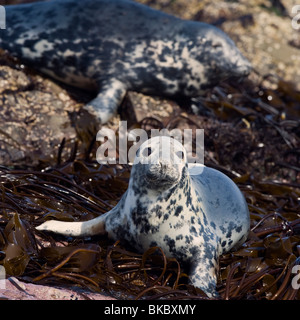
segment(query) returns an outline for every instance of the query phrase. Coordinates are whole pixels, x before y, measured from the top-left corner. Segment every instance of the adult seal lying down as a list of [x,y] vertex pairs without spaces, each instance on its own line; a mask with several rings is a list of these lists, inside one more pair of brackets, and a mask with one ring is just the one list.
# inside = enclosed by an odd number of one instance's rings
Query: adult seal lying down
[[6,30],[0,30],[0,46],[30,65],[48,75],[65,83],[82,88],[98,91],[97,97],[85,106],[85,110],[97,117],[101,123],[107,122],[114,114],[128,90],[154,95],[174,98],[197,97],[207,89],[230,77],[241,78],[249,74],[251,67],[249,62],[244,58],[231,39],[218,28],[204,23],[183,20],[129,0],[55,0],[6,7]]
[[110,211],[94,219],[84,222],[70,222],[48,221],[37,227],[38,230],[46,230],[70,236],[87,236],[107,233],[110,238],[127,242],[139,251],[143,252],[153,246],[160,246],[168,257],[174,257],[183,262],[187,262],[190,266],[189,278],[191,283],[202,290],[209,296],[216,296],[216,275],[218,268],[218,257],[232,248],[237,247],[245,241],[249,230],[249,211],[244,197],[234,182],[222,173],[214,169],[199,165],[189,169],[184,148],[178,141],[168,137],[155,137],[143,143],[138,150],[132,169],[128,188],[117,205]]

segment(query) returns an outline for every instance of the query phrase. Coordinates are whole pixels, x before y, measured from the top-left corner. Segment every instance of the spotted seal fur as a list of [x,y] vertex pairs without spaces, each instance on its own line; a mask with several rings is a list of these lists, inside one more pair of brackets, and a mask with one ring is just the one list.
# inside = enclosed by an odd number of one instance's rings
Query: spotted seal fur
[[[84,222],[68,222],[48,221],[37,227],[37,229],[51,231],[70,236],[87,236],[107,233],[109,237],[115,240],[124,240],[139,251],[143,252],[153,246],[160,246],[168,257],[174,257],[183,262],[187,262],[191,267],[189,278],[192,284],[200,288],[209,296],[216,296],[216,275],[219,255],[239,246],[246,239],[249,229],[249,211],[244,197],[234,182],[222,173],[214,169],[199,165],[190,170],[186,161],[186,152],[181,143],[169,137],[155,137],[143,143],[138,150],[132,169],[128,188],[119,202],[112,210],[97,218]],[[191,172],[199,169],[199,173]],[[161,150],[171,150],[165,153]]]
[[242,78],[250,73],[251,65],[243,56],[229,37],[219,29],[209,24],[181,19],[129,0],[54,0],[43,2],[6,6],[6,30],[0,30],[0,46],[33,67],[54,78],[71,85],[86,89],[98,91],[97,97],[87,104],[84,108],[103,123],[107,122],[114,114],[128,90],[159,96],[166,96],[171,98],[194,97],[200,96],[207,89],[230,77]]

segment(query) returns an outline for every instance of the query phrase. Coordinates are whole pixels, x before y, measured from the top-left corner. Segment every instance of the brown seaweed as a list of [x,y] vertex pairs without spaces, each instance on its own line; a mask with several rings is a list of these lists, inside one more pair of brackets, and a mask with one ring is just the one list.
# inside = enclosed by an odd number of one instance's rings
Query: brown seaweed
[[[291,84],[280,80],[276,90],[267,89],[261,84],[253,86],[249,84],[225,84],[212,90],[206,97],[201,98],[201,104],[212,112],[212,116],[177,114],[161,121],[147,117],[136,126],[147,129],[156,128],[205,128],[205,160],[206,164],[221,170],[236,182],[244,194],[249,206],[251,221],[251,231],[247,240],[241,248],[221,256],[217,291],[222,299],[237,299],[300,300],[299,289],[292,287],[293,267],[300,264],[300,148],[299,139],[300,109],[300,95]],[[68,158],[62,157],[65,142],[61,143],[56,163],[42,167],[21,169],[0,167],[0,262],[5,268],[8,276],[15,276],[22,280],[42,284],[77,285],[93,291],[104,291],[120,299],[207,299],[204,293],[188,284],[187,270],[174,259],[168,259],[160,248],[152,248],[142,254],[138,254],[131,249],[123,246],[119,242],[111,243],[105,236],[79,239],[69,238],[37,231],[34,227],[49,219],[68,221],[82,221],[94,218],[114,207],[126,190],[131,168],[126,165],[99,165],[91,156],[97,146],[95,142],[85,148],[87,154],[81,154],[76,145]],[[270,101],[266,98],[271,95],[275,98]]]

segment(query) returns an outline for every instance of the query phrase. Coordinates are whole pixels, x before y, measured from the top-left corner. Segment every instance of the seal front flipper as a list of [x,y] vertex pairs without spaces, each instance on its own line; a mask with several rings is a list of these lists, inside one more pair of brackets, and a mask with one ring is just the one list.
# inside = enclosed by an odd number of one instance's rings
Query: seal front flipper
[[125,84],[120,81],[116,79],[112,79],[108,81],[103,85],[101,85],[101,89],[99,93],[96,98],[91,101],[86,105],[83,108],[96,117],[97,120],[102,124],[107,122],[114,116],[126,93],[127,89]]
[[105,235],[106,233],[105,225],[106,227],[105,220],[108,214],[115,209],[112,210],[94,219],[88,221],[80,222],[66,222],[54,220],[47,221],[35,228],[40,231],[48,231],[61,234],[67,236],[72,236],[76,237],[80,236],[82,237],[86,236],[101,235]]
[[112,217],[118,219],[120,212],[120,208],[124,200],[121,199],[117,205],[109,211],[103,214],[98,217],[91,220],[80,222],[66,222],[62,221],[52,220],[47,221],[36,227],[37,230],[42,231],[47,231],[56,233],[61,234],[67,236],[77,237],[81,237],[99,235],[105,235],[110,232],[106,229],[110,228],[110,222],[107,223],[108,218]]

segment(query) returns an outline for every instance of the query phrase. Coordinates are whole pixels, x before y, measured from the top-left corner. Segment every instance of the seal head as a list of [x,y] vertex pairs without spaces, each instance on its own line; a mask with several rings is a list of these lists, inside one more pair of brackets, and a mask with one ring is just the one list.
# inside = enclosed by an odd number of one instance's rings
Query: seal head
[[141,145],[137,152],[131,174],[141,181],[140,185],[145,185],[147,188],[155,190],[166,189],[170,188],[179,182],[182,176],[182,169],[185,165],[185,149],[183,149],[181,144],[176,140],[171,140],[167,137],[159,137],[161,138],[152,139],[147,141]]
[[[204,68],[204,72],[206,79],[210,79],[208,86],[202,86],[202,90],[208,87],[212,87],[217,84],[222,80],[235,77],[240,78],[248,75],[251,69],[251,64],[237,49],[234,43],[224,32],[217,28],[204,23],[196,22],[190,21],[192,22],[186,22],[184,26],[183,33],[187,39],[194,39],[194,50],[191,50],[192,54],[190,58],[196,61],[201,61]],[[220,80],[219,75],[223,75]]]

